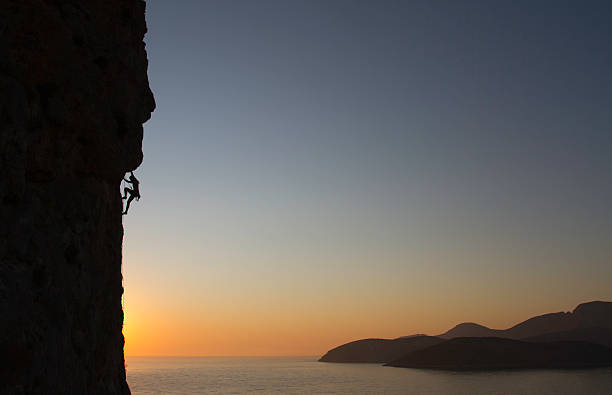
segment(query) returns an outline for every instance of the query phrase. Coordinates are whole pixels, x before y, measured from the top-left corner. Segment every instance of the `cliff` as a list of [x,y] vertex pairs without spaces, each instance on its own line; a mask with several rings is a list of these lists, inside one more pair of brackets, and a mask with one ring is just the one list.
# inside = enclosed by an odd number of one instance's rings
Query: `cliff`
[[140,0],[89,0],[85,2],[62,0],[4,0],[0,5],[0,316],[0,394],[129,394],[124,367],[122,325],[122,204],[119,188],[124,173],[139,166],[143,158],[141,147],[144,123],[154,108],[154,100],[148,84],[146,54],[143,41],[145,31],[145,2]]

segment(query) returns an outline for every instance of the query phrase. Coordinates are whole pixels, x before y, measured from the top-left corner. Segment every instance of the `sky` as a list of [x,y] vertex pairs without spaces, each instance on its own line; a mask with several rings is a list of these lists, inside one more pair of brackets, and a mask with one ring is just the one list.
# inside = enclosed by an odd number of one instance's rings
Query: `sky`
[[140,179],[142,199],[134,203],[124,221],[125,355],[319,355],[342,343],[366,337],[391,338],[418,333],[439,334],[461,322],[470,321],[501,329],[537,314],[571,310],[580,302],[612,299],[612,199],[612,4],[608,1],[345,1],[249,0],[181,1],[147,0],[149,82],[158,106],[145,126],[144,161],[135,174]]

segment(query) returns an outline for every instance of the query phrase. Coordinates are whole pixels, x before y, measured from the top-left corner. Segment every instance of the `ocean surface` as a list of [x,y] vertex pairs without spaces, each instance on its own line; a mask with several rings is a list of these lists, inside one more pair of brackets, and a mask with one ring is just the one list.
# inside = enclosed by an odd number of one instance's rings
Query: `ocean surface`
[[279,394],[431,394],[476,395],[480,394],[563,395],[567,394],[596,395],[612,395],[612,368],[588,370],[570,370],[558,371],[548,370],[481,372],[448,372],[386,367],[375,364],[341,364],[317,362],[315,357],[251,358],[221,357],[126,357],[128,382],[133,394],[241,394],[246,393]]

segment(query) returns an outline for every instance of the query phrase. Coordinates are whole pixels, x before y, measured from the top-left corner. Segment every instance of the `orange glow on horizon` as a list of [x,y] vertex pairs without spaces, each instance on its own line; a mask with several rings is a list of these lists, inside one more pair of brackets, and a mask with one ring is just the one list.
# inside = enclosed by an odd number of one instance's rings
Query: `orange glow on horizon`
[[[330,349],[350,341],[366,338],[393,338],[420,333],[436,336],[463,322],[476,322],[491,328],[506,328],[533,316],[546,313],[571,310],[579,303],[594,300],[610,300],[612,296],[604,274],[583,289],[573,288],[571,295],[566,291],[574,285],[573,277],[563,272],[542,272],[541,277],[516,271],[494,274],[485,270],[448,274],[434,267],[427,272],[407,269],[388,275],[359,269],[315,277],[292,272],[269,269],[264,263],[253,263],[255,267],[264,268],[255,274],[237,276],[231,266],[223,266],[215,273],[213,265],[198,265],[186,266],[191,273],[176,272],[172,264],[148,260],[135,275],[128,270],[124,273],[124,316],[125,356],[320,356]],[[550,284],[545,291],[539,286],[544,278]]]
[[[494,328],[507,327],[511,325],[491,325],[491,321],[480,319],[449,319],[438,316],[427,316],[421,314],[422,320],[416,319],[418,313],[392,319],[397,312],[377,312],[371,309],[367,312],[354,311],[348,314],[315,314],[305,311],[277,315],[273,312],[267,313],[260,311],[238,317],[229,312],[225,314],[207,316],[193,316],[174,311],[150,310],[139,311],[137,307],[126,310],[124,323],[125,351],[126,356],[321,356],[329,349],[353,340],[372,337],[391,338],[419,333],[437,335],[464,321],[475,321]],[[512,314],[518,318],[508,323],[513,324],[530,317],[530,314]],[[448,316],[456,315],[447,310]],[[537,311],[533,315],[548,311]],[[497,322],[503,322],[499,316]]]

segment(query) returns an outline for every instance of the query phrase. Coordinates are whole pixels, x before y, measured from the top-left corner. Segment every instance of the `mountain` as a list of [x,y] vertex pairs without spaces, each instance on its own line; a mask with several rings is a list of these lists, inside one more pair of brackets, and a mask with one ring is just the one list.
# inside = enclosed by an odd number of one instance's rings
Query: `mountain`
[[523,339],[524,341],[541,342],[570,341],[583,341],[603,345],[612,348],[612,328],[578,328],[573,330],[559,332],[549,333]]
[[[570,313],[564,312],[545,314],[530,318],[508,329],[490,329],[485,326],[470,322],[460,324],[440,336],[417,335],[392,339],[364,339],[344,344],[327,352],[319,361],[326,362],[358,362],[381,363],[398,360],[420,350],[425,350],[432,346],[440,346],[444,352],[450,352],[444,341],[460,338],[480,338],[480,341],[473,340],[470,347],[461,342],[448,344],[463,344],[464,358],[470,353],[479,353],[489,345],[491,349],[484,352],[483,359],[488,353],[503,352],[504,344],[512,344],[507,348],[519,356],[533,358],[537,363],[540,351],[544,352],[543,356],[555,354],[568,366],[572,366],[573,354],[564,354],[564,352],[577,352],[576,365],[587,366],[588,359],[581,354],[587,346],[575,346],[576,350],[559,342],[574,341],[593,343],[593,347],[604,346],[612,347],[612,302],[595,301],[580,304]],[[499,339],[525,340],[524,342],[514,343],[504,343]],[[522,343],[548,343],[543,345],[526,346]],[[501,358],[500,363],[512,364],[511,360],[505,362]],[[497,338],[489,343],[485,338]],[[526,362],[522,367],[530,367]],[[547,365],[540,360],[542,366]]]
[[612,302],[594,301],[595,302],[584,303],[577,306],[572,313],[576,320],[578,325],[576,326],[583,328],[589,327],[612,328]]
[[577,328],[589,328],[593,327],[608,328],[612,328],[612,302],[594,301],[578,305],[572,313],[566,312],[551,313],[533,317],[510,328],[501,330],[491,329],[484,326],[472,323],[463,323],[456,326],[450,330],[438,336],[445,339],[450,339],[458,337],[497,337],[513,339],[522,339],[537,336],[548,333],[564,332],[573,330]]
[[503,331],[499,330],[491,329],[485,326],[478,324],[469,322],[467,323],[462,323],[457,325],[448,331],[442,334],[437,336],[444,339],[448,339],[462,337],[503,337]]
[[333,349],[327,352],[319,361],[324,362],[365,363],[384,363],[395,360],[410,352],[437,344],[444,340],[435,337],[420,335],[403,337],[395,339],[363,339],[344,344]]
[[455,338],[433,346],[411,352],[399,359],[387,364],[387,366],[431,369],[456,370],[477,370],[555,368],[583,368],[612,366],[612,349],[601,345],[584,342],[561,342],[539,343],[521,341],[509,339],[488,337],[478,338]]

